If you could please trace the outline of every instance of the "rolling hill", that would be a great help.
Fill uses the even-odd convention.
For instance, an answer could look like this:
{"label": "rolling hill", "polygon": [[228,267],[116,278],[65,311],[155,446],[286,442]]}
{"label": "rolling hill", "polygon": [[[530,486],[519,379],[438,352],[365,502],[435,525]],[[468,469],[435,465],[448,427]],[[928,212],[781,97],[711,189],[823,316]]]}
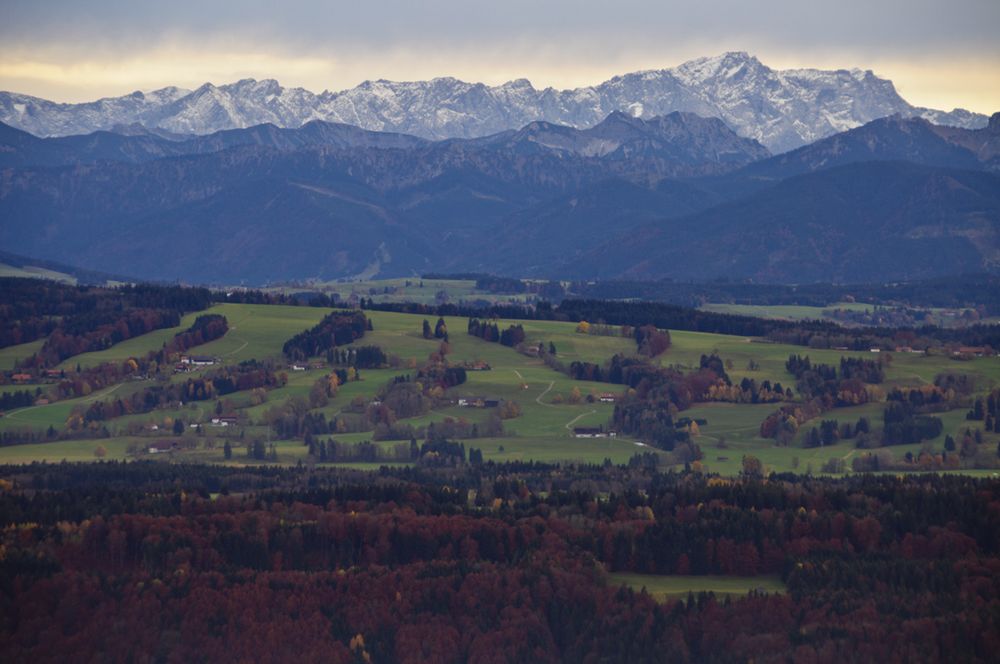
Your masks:
{"label": "rolling hill", "polygon": [[824,281],[856,283],[923,278],[983,269],[996,271],[1000,265],[1000,176],[986,172],[932,167],[897,161],[874,161],[846,165],[790,178],[747,197],[683,217],[643,225],[611,239],[580,258],[576,266],[564,264],[552,271],[580,276],[678,277],[704,279],[723,277],[747,277],[766,282],[794,283]]}
{"label": "rolling hill", "polygon": [[193,137],[102,133],[42,140],[8,127],[0,131],[0,157],[9,167],[0,171],[0,241],[9,252],[158,280],[258,284],[281,279],[401,276],[441,270],[563,277],[729,277],[781,282],[887,280],[997,270],[1000,180],[995,172],[1000,115],[978,131],[943,127],[919,119],[885,118],[773,158],[760,143],[740,137],[719,120],[680,112],[646,120],[616,112],[585,130],[539,122],[487,137],[436,141],[315,121],[295,130],[268,125]]}

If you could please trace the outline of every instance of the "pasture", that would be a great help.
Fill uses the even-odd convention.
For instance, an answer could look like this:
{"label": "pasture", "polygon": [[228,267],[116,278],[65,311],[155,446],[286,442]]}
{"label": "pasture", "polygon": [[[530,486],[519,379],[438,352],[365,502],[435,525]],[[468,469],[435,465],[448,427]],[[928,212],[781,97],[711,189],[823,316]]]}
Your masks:
{"label": "pasture", "polygon": [[7,347],[0,349],[0,370],[7,370],[14,369],[17,363],[29,358],[41,349],[44,343],[45,339],[39,339],[34,341]]}
{"label": "pasture", "polygon": [[519,303],[525,301],[525,294],[498,294],[476,288],[476,281],[471,279],[423,279],[418,277],[388,279],[337,281],[309,281],[302,284],[279,285],[266,290],[288,294],[304,292],[321,292],[332,296],[336,294],[343,302],[359,298],[372,299],[379,303],[412,302],[431,305],[446,302],[454,303],[464,301],[483,300],[495,303]]}
{"label": "pasture", "polygon": [[[540,359],[466,334],[467,318],[445,318],[450,338],[448,359],[452,362],[487,362],[491,371],[468,371],[468,382],[447,392],[453,398],[473,396],[518,401],[523,415],[505,422],[505,436],[464,440],[467,447],[481,448],[486,460],[580,461],[625,463],[637,452],[654,451],[629,438],[575,439],[572,427],[607,425],[615,406],[595,399],[603,392],[622,394],[623,386],[574,380],[546,366]],[[828,459],[838,456],[848,464],[856,453],[852,440],[810,450],[800,447],[803,437],[816,422],[807,423],[787,448],[758,436],[760,422],[777,407],[772,404],[708,404],[698,404],[683,415],[707,420],[694,441],[702,448],[704,471],[737,475],[744,454],[758,456],[769,471],[817,472]],[[749,378],[779,382],[794,389],[794,378],[783,368],[789,354],[809,355],[815,362],[837,364],[842,355],[871,357],[870,353],[810,349],[734,336],[671,330],[672,347],[656,361],[685,370],[697,368],[702,354],[718,353],[734,381]],[[226,336],[189,351],[233,363],[250,359],[283,361],[282,344],[293,335],[316,324],[329,310],[312,307],[218,304],[208,311],[226,315],[230,328]],[[0,459],[87,458],[98,443],[105,445],[109,458],[123,458],[137,425],[163,424],[176,419],[205,425],[200,436],[187,428],[183,437],[198,437],[194,450],[182,452],[187,457],[221,463],[222,438],[237,436],[236,426],[225,432],[206,425],[219,406],[217,401],[203,401],[176,408],[116,418],[105,423],[112,435],[111,439],[47,443],[0,449]],[[345,384],[328,404],[316,410],[331,420],[359,397],[369,402],[392,377],[409,372],[442,346],[439,340],[422,338],[422,315],[366,311],[375,328],[355,345],[377,345],[397,358],[398,367],[361,371],[361,380]],[[579,334],[574,323],[500,320],[499,328],[521,323],[529,344],[554,344],[560,361],[604,362],[616,353],[631,354],[637,349],[632,338]],[[1000,382],[1000,360],[991,357],[959,362],[949,357],[906,354],[882,354],[888,361],[886,391],[893,385],[917,385],[931,382],[938,373],[959,372],[975,376],[978,392]],[[307,399],[311,386],[325,370],[287,371],[288,384],[268,392],[266,402],[252,406],[248,393],[237,392],[222,398],[226,408],[234,408],[246,424],[239,428],[247,438],[272,436],[263,420],[267,411],[294,398]],[[134,380],[77,399],[11,411],[0,419],[0,431],[61,429],[72,411],[97,399],[128,395],[152,383]],[[189,314],[177,328],[155,331],[98,352],[67,359],[66,366],[123,360],[155,350],[176,333],[187,328],[198,314]],[[417,427],[450,418],[484,423],[488,410],[448,406],[406,421]],[[864,414],[877,427],[881,426],[881,403],[830,411],[824,418],[853,422]],[[963,410],[941,414],[946,431],[927,444],[939,450],[947,433],[957,437],[968,426],[983,426],[965,421]],[[280,463],[305,461],[306,450],[300,441],[275,441]],[[42,341],[0,350],[0,363],[31,354]],[[369,440],[370,432],[335,436],[346,443]],[[245,463],[244,442],[234,443],[234,463]],[[896,455],[920,451],[919,445],[889,448]],[[143,442],[165,435],[144,433]],[[576,391],[582,398],[576,404],[571,397]],[[183,373],[169,380],[187,380]],[[378,445],[391,446],[399,442],[385,441]],[[433,328],[437,318],[426,317]]]}
{"label": "pasture", "polygon": [[872,309],[874,305],[864,303],[838,302],[825,307],[790,305],[765,305],[718,303],[708,303],[701,306],[703,310],[719,313],[742,315],[763,318],[790,320],[826,320],[825,312],[834,309],[842,309],[862,312]]}
{"label": "pasture", "polygon": [[644,589],[651,596],[658,601],[684,599],[691,593],[697,594],[702,592],[713,593],[717,596],[742,596],[752,592],[783,593],[787,590],[783,582],[777,576],[757,576],[747,577],[706,575],[702,576],[688,575],[654,575],[630,573],[610,573],[608,577],[608,585],[625,586],[637,591]]}

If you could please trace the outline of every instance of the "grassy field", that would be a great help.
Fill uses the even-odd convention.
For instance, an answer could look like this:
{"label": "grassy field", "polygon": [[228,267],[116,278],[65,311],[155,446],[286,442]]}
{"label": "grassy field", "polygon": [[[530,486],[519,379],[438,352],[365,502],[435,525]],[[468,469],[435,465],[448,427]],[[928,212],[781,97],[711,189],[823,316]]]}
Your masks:
{"label": "grassy field", "polygon": [[25,360],[35,353],[39,351],[44,343],[45,339],[37,339],[39,340],[0,349],[0,370],[9,370],[14,368],[17,362]]}
{"label": "grassy field", "polygon": [[51,426],[60,429],[64,424],[74,407],[109,397],[117,393],[123,393],[129,389],[136,389],[136,385],[127,383],[112,386],[95,392],[85,397],[66,400],[40,406],[35,406],[14,410],[6,413],[0,421],[0,431],[15,429],[23,429],[44,430]]}
{"label": "grassy field", "polygon": [[736,596],[745,595],[753,591],[761,591],[769,593],[782,593],[786,591],[785,585],[778,577],[768,576],[741,577],[727,576],[679,576],[651,575],[628,573],[613,573],[608,575],[608,585],[623,585],[638,590],[645,589],[652,597],[659,601],[686,598],[689,593],[711,592],[718,596]]}
{"label": "grassy field", "polygon": [[[635,441],[611,439],[575,439],[571,427],[606,424],[614,405],[603,403],[551,403],[557,394],[568,400],[574,387],[584,395],[612,390],[616,386],[572,380],[546,367],[540,360],[526,356],[509,348],[466,335],[467,318],[448,318],[453,361],[484,360],[494,366],[492,371],[470,372],[468,383],[452,390],[455,396],[481,396],[519,401],[525,415],[507,422],[508,436],[467,441],[467,445],[481,447],[486,458],[515,460],[564,460],[600,463],[606,458],[624,464],[639,448]],[[294,334],[316,323],[327,311],[313,308],[240,305],[218,305],[210,310],[227,316],[231,328],[225,337],[191,351],[222,357],[227,361],[280,356],[282,343]],[[375,330],[358,342],[362,345],[377,344],[404,359],[422,362],[439,347],[439,341],[424,340],[421,334],[422,317],[402,314],[370,312]],[[580,359],[601,361],[616,352],[627,352],[635,346],[629,339],[580,335],[568,324],[543,323],[526,325],[530,340],[555,341],[564,360]],[[0,421],[0,430],[61,428],[73,408],[114,394],[123,395],[146,384],[139,382],[102,390],[87,397],[13,411]],[[268,392],[268,402],[252,407],[241,394],[229,395],[226,399],[243,408],[251,421],[259,420],[268,409],[294,397],[306,397],[313,382],[325,371],[290,372],[287,386]],[[72,358],[85,366],[101,361],[120,360],[158,348],[168,338],[191,323],[186,317],[179,328],[153,332],[104,351]],[[335,399],[321,411],[331,418],[358,396],[371,398],[384,383],[407,369],[362,370],[362,380],[344,385]],[[47,443],[0,450],[0,459],[79,458],[93,452],[96,441]],[[209,420],[216,402],[203,402],[180,409],[129,416],[107,422],[111,432],[123,431],[130,422],[161,423],[168,417],[189,422]],[[487,410],[451,407],[409,421],[418,426],[449,417],[478,421],[486,418]],[[290,464],[305,458],[305,450],[299,441],[278,444],[279,459]],[[125,458],[125,444],[105,445],[109,458]],[[213,460],[221,459],[221,441],[217,450],[186,453]],[[368,433],[338,436],[339,441],[354,442],[371,439]],[[207,428],[206,438],[217,433]],[[113,441],[132,439],[114,437]]]}
{"label": "grassy field", "polygon": [[[447,318],[451,362],[485,360],[493,370],[468,373],[468,382],[449,391],[450,397],[475,396],[518,401],[523,416],[505,422],[505,437],[466,440],[466,445],[481,448],[486,459],[602,462],[606,457],[619,464],[646,448],[630,439],[576,439],[572,427],[607,425],[613,411],[613,403],[568,403],[574,388],[583,396],[622,391],[622,386],[575,381],[549,368],[540,360],[466,334],[467,318]],[[807,424],[788,448],[757,436],[761,420],[776,408],[775,404],[699,404],[684,415],[707,420],[696,440],[704,452],[704,469],[728,475],[739,473],[743,454],[757,455],[770,471],[817,471],[831,457],[843,458],[848,465],[857,452],[849,440],[825,448],[803,449],[799,444],[813,423]],[[730,376],[737,381],[745,377],[795,385],[783,366],[789,354],[807,354],[816,362],[837,364],[842,355],[872,357],[870,353],[817,350],[726,335],[671,331],[673,346],[657,360],[686,370],[697,366],[701,355],[716,352],[728,363]],[[191,351],[216,356],[229,363],[253,358],[281,360],[281,347],[288,338],[318,322],[328,310],[308,307],[220,304],[209,310],[227,316],[231,330],[222,338]],[[375,329],[357,343],[379,345],[402,361],[399,369],[362,370],[362,380],[343,385],[337,397],[321,410],[329,420],[359,396],[369,401],[389,379],[423,363],[441,344],[421,337],[423,316],[369,311]],[[614,354],[635,352],[632,339],[579,334],[572,323],[520,321],[530,342],[554,343],[560,360],[602,362]],[[950,371],[975,375],[980,391],[1000,382],[1000,359],[984,358],[962,362],[947,357],[893,353],[885,387],[931,382],[937,374]],[[72,409],[102,398],[126,396],[150,383],[130,382],[78,399],[12,411],[0,419],[0,431],[61,429]],[[268,436],[267,427],[260,423],[267,410],[294,397],[307,398],[311,386],[325,371],[288,372],[288,385],[268,392],[267,402],[252,407],[248,393],[229,394],[225,399],[249,419],[246,436]],[[160,425],[180,417],[185,423],[209,421],[217,406],[215,401],[192,403],[178,409],[122,417],[106,423],[114,438],[103,442],[110,458],[124,458],[129,424]],[[192,313],[177,328],[150,333],[103,351],[74,357],[66,365],[119,361],[154,350],[193,321]],[[96,441],[47,443],[0,450],[0,459],[84,458]],[[488,411],[451,406],[408,421],[416,427],[451,417],[482,423]],[[206,428],[193,455],[204,460],[220,461],[222,435],[237,435]],[[881,425],[881,403],[833,411],[823,417],[852,422],[863,415],[876,425]],[[939,449],[946,433],[957,437],[969,425],[962,410],[942,414],[946,431],[929,445]],[[279,460],[291,464],[306,459],[302,441],[278,442]],[[0,361],[10,363],[35,351],[42,341],[0,350]],[[357,442],[370,439],[370,432],[337,436],[340,441]],[[920,445],[891,448],[896,455],[919,451]],[[205,438],[219,438],[218,449],[202,449]],[[753,371],[747,367],[751,360],[759,366]],[[513,321],[497,321],[502,329]],[[186,380],[185,374],[171,380]]]}
{"label": "grassy field", "polygon": [[824,311],[836,309],[842,309],[862,312],[873,308],[872,304],[860,303],[841,302],[822,307],[791,305],[762,305],[715,303],[709,303],[702,305],[701,309],[719,313],[742,315],[764,318],[791,320],[824,319]]}
{"label": "grassy field", "polygon": [[373,299],[377,302],[413,302],[427,304],[450,302],[470,301],[479,299],[497,303],[516,303],[525,301],[525,295],[517,294],[497,294],[477,289],[475,281],[470,279],[422,279],[418,277],[389,279],[342,281],[313,281],[300,284],[281,285],[267,290],[289,294],[306,291],[321,292],[331,295],[336,294],[344,301],[350,298],[360,298]]}
{"label": "grassy field", "polygon": [[[791,320],[824,320],[831,321],[835,319],[825,314],[838,309],[859,312],[872,311],[876,305],[858,302],[837,302],[824,307],[792,305],[764,305],[717,303],[702,304],[701,309],[718,313],[732,314],[774,319]],[[960,327],[968,324],[960,316],[962,309],[951,309],[936,307],[915,307],[931,314],[936,324],[945,327]],[[975,321],[985,324],[995,324],[999,319],[994,317]]]}
{"label": "grassy field", "polygon": [[191,351],[198,354],[217,356],[229,361],[237,361],[280,357],[282,344],[293,335],[316,324],[328,311],[312,307],[218,304],[205,311],[191,313],[185,316],[178,327],[159,330],[125,341],[103,351],[82,354],[71,358],[62,363],[61,367],[92,366],[107,361],[121,361],[156,350],[178,333],[188,329],[198,316],[210,313],[225,315],[230,329],[224,337]]}
{"label": "grassy field", "polygon": [[126,459],[126,449],[129,443],[136,439],[124,437],[96,440],[74,440],[37,444],[0,447],[0,463],[9,464],[25,464],[35,462],[43,462],[58,463],[62,461],[77,462],[99,460],[94,451],[101,445],[106,451],[105,459]]}
{"label": "grassy field", "polygon": [[4,263],[0,263],[0,278],[14,277],[15,278],[40,278],[52,280],[75,285],[77,283],[77,279],[71,275],[41,267],[36,266],[26,265],[20,267]]}

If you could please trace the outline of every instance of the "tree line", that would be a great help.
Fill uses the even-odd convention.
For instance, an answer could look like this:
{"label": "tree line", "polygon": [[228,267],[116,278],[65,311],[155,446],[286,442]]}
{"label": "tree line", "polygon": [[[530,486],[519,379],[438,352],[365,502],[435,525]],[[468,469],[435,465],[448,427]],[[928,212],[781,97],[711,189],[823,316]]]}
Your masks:
{"label": "tree line", "polygon": [[365,332],[373,329],[371,322],[361,311],[334,311],[323,318],[317,325],[294,336],[283,344],[283,353],[291,360],[306,360],[312,357],[323,356],[336,347],[350,344],[364,336]]}
{"label": "tree line", "polygon": [[209,289],[147,284],[128,285],[112,288],[96,286],[76,286],[48,280],[20,278],[0,278],[0,348],[32,341],[57,333],[61,336],[35,362],[47,362],[51,365],[74,354],[96,349],[138,334],[142,328],[158,329],[179,324],[167,325],[185,313],[206,309],[213,302]]}
{"label": "tree line", "polygon": [[[14,661],[58,659],[71,646],[77,655],[115,660],[291,658],[304,661],[584,661],[591,656],[620,661],[942,661],[992,661],[1000,641],[1000,588],[994,572],[1000,558],[1000,483],[964,477],[860,476],[841,480],[787,476],[737,482],[693,473],[659,474],[636,467],[478,463],[469,464],[425,464],[367,472],[322,468],[225,468],[149,463],[1,467],[0,514],[4,514],[4,565],[0,567],[1,647]],[[788,588],[781,595],[752,590],[744,598],[722,598],[704,592],[658,602],[645,591],[621,587],[607,572],[673,574],[774,575]],[[455,458],[463,451],[444,442],[417,452]]]}

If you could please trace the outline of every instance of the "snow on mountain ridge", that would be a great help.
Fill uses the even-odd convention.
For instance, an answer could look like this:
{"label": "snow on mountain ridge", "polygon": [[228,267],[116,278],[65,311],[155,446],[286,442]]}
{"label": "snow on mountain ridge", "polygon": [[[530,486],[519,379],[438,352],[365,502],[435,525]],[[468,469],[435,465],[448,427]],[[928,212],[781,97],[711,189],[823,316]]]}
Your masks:
{"label": "snow on mountain ridge", "polygon": [[207,83],[193,91],[169,88],[80,104],[61,104],[14,93],[0,93],[0,121],[40,136],[68,135],[139,123],[177,133],[200,134],[267,123],[293,128],[314,120],[347,123],[371,130],[407,133],[431,139],[486,136],[541,120],[581,128],[595,126],[614,110],[649,118],[679,111],[720,118],[741,135],[759,141],[775,152],[782,152],[888,115],[899,114],[967,128],[985,127],[987,117],[960,109],[949,112],[914,107],[900,97],[891,81],[877,77],[871,70],[771,69],[746,52],[731,52],[692,60],[670,69],[653,69],[616,76],[598,85],[567,90],[537,89],[526,79],[516,79],[497,86],[465,82],[448,76],[413,82],[366,81],[352,89],[316,94],[302,88],[284,88],[274,79],[245,79],[218,87]]}

